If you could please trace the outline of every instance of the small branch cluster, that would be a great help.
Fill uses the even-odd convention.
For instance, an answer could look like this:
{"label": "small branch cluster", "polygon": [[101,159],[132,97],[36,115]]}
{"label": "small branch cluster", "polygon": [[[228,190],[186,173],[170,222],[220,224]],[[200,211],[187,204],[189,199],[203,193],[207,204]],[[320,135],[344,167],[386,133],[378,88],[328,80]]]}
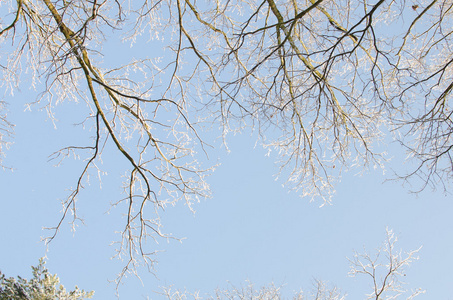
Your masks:
{"label": "small branch cluster", "polygon": [[[406,276],[406,269],[413,261],[418,259],[417,254],[421,248],[403,254],[402,252],[395,249],[395,245],[397,238],[391,230],[387,230],[387,239],[383,247],[379,249],[375,255],[355,253],[352,259],[350,259],[351,266],[350,275],[354,277],[361,273],[365,275],[372,281],[372,290],[367,299],[396,299],[408,292],[404,287],[404,283],[400,279]],[[418,295],[425,293],[424,290],[418,289],[409,293],[408,299],[412,299]]]}

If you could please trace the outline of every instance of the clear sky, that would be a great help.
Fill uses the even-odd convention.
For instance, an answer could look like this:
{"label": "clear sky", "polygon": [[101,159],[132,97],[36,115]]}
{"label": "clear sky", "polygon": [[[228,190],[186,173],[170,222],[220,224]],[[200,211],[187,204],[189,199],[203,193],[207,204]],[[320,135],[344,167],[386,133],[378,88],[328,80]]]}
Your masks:
{"label": "clear sky", "polygon": [[[418,299],[453,299],[452,255],[453,203],[450,196],[429,190],[413,196],[400,182],[383,182],[392,172],[370,171],[362,176],[346,173],[339,183],[331,205],[320,208],[318,202],[310,202],[294,193],[288,193],[274,177],[277,169],[272,158],[261,147],[255,147],[252,134],[231,136],[229,154],[221,147],[211,159],[222,163],[209,179],[214,196],[197,204],[193,215],[183,204],[168,209],[163,215],[164,231],[184,239],[182,243],[173,241],[150,244],[151,248],[164,251],[155,256],[158,261],[154,276],[141,268],[142,282],[130,275],[119,288],[121,299],[160,299],[155,293],[163,285],[202,294],[212,293],[216,287],[241,286],[249,280],[258,286],[271,283],[284,286],[284,295],[288,296],[301,289],[310,290],[315,279],[325,280],[338,287],[352,299],[362,299],[364,294],[370,291],[370,281],[364,277],[352,278],[348,276],[349,266],[347,258],[351,258],[354,250],[362,253],[364,246],[371,255],[384,242],[386,226],[393,230],[399,238],[397,248],[407,252],[423,246],[419,253],[420,258],[407,271],[405,279],[409,288],[424,288],[427,292]],[[10,106],[10,120],[16,124],[14,144],[7,153],[4,163],[13,167],[15,172],[5,171],[0,172],[1,204],[0,214],[1,238],[1,270],[9,276],[31,276],[30,266],[37,264],[39,258],[47,254],[49,271],[57,274],[68,290],[76,285],[86,290],[95,290],[95,299],[112,299],[115,293],[115,284],[109,283],[121,269],[123,262],[111,258],[115,251],[110,243],[119,237],[113,231],[121,229],[124,224],[119,208],[109,211],[109,203],[119,199],[122,164],[115,164],[115,154],[105,153],[103,169],[107,171],[101,189],[95,177],[80,197],[79,212],[86,222],[71,233],[69,226],[63,227],[56,239],[50,244],[48,253],[39,239],[48,233],[41,227],[56,225],[61,207],[59,200],[66,196],[65,189],[74,185],[81,161],[67,160],[57,168],[47,157],[60,147],[74,142],[80,129],[71,125],[76,122],[77,104],[69,104],[60,110],[56,130],[43,111],[24,111],[24,105],[32,95],[25,91],[16,95]],[[396,154],[389,167],[401,169],[401,158]]]}

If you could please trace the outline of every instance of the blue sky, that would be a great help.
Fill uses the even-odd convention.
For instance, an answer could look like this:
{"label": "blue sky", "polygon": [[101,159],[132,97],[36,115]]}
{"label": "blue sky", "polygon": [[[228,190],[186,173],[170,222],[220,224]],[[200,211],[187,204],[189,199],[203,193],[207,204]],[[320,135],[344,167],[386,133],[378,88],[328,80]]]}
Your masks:
{"label": "blue sky", "polygon": [[[452,299],[453,276],[449,273],[453,266],[451,233],[453,229],[451,197],[435,191],[427,190],[417,195],[411,194],[398,182],[384,182],[392,173],[383,175],[381,171],[370,171],[362,176],[346,173],[336,186],[337,190],[331,205],[319,207],[320,202],[311,203],[293,192],[288,193],[274,177],[277,170],[272,157],[265,156],[266,151],[254,145],[253,134],[232,135],[229,141],[230,154],[221,147],[211,159],[222,163],[209,179],[214,196],[197,204],[194,215],[182,204],[167,209],[163,216],[164,231],[184,239],[182,243],[172,240],[148,245],[162,251],[155,257],[158,261],[154,275],[141,268],[142,282],[130,275],[119,288],[121,299],[160,299],[155,293],[162,285],[207,295],[218,287],[239,286],[249,280],[257,286],[272,283],[284,286],[284,295],[288,296],[301,289],[310,290],[315,279],[325,280],[338,287],[352,299],[362,299],[364,294],[370,291],[370,281],[364,277],[352,278],[348,276],[349,266],[347,257],[351,258],[354,250],[362,253],[364,246],[370,254],[385,241],[385,227],[392,228],[399,238],[397,248],[407,252],[423,246],[419,253],[420,258],[407,271],[408,288],[424,288],[427,292],[418,299]],[[73,126],[78,115],[71,113],[84,108],[79,104],[69,104],[58,112],[57,130],[42,110],[24,111],[24,105],[32,95],[25,91],[9,99],[10,120],[16,124],[14,143],[7,153],[4,163],[13,167],[14,171],[1,171],[2,206],[0,211],[1,241],[1,270],[9,276],[31,276],[30,266],[37,264],[38,258],[47,255],[50,272],[58,274],[67,290],[76,285],[86,290],[95,290],[95,299],[112,299],[115,294],[115,284],[109,283],[121,269],[122,262],[111,258],[115,253],[111,243],[119,237],[113,232],[121,229],[124,221],[119,208],[109,211],[110,203],[119,198],[122,167],[114,153],[105,152],[102,167],[108,174],[102,177],[102,189],[95,178],[82,194],[79,203],[79,214],[86,221],[73,232],[65,225],[47,251],[39,239],[48,233],[41,227],[57,225],[61,208],[59,200],[66,196],[65,189],[74,185],[82,161],[66,159],[60,167],[54,167],[47,157],[62,146],[83,140],[80,128]],[[404,171],[401,153],[396,153],[389,167]]]}

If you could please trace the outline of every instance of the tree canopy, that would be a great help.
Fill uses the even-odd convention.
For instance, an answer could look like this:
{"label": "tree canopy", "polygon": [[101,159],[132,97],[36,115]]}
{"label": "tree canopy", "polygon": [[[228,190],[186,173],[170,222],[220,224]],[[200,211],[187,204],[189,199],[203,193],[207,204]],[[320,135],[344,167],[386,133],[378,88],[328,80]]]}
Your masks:
{"label": "tree canopy", "polygon": [[[105,147],[116,149],[129,166],[124,184],[124,197],[116,203],[127,203],[127,220],[124,227],[120,252],[131,258],[125,272],[132,266],[137,255],[153,263],[141,245],[146,237],[167,237],[161,230],[159,214],[165,206],[176,201],[184,201],[190,206],[201,197],[209,197],[209,186],[205,180],[214,168],[203,157],[210,155],[212,141],[205,139],[207,128],[218,129],[226,144],[228,134],[250,128],[258,132],[260,145],[278,154],[282,177],[286,177],[286,185],[304,196],[329,201],[336,181],[346,169],[354,168],[385,167],[387,142],[394,141],[404,147],[415,168],[397,176],[404,181],[415,181],[418,190],[428,187],[447,189],[453,177],[451,92],[453,88],[452,55],[452,1],[375,1],[269,0],[259,1],[237,0],[233,1],[147,0],[140,1],[96,0],[84,1],[19,0],[0,2],[1,12],[0,28],[2,87],[6,93],[13,93],[25,85],[35,89],[37,98],[28,105],[45,107],[50,118],[55,118],[54,107],[73,101],[84,103],[86,110],[80,129],[91,139],[91,144],[69,145],[53,154],[56,160],[75,154],[84,158],[83,171],[77,175],[75,188],[67,196],[61,221],[72,217],[77,222],[77,200],[90,174],[103,170],[100,161]],[[5,146],[12,141],[13,125],[7,119],[7,103],[1,102],[0,152],[5,155]],[[150,50],[146,56],[135,57],[140,46]],[[109,57],[120,48],[124,56]],[[156,55],[153,49],[164,49]],[[56,234],[62,222],[54,228]]]}
{"label": "tree canopy", "polygon": [[0,299],[5,300],[79,300],[91,298],[94,294],[94,291],[86,292],[80,289],[76,286],[73,291],[67,292],[64,287],[60,285],[59,278],[55,275],[50,274],[45,265],[45,261],[41,258],[38,265],[36,267],[32,266],[32,272],[33,278],[29,280],[18,276],[17,279],[12,277],[8,278],[0,271]]}

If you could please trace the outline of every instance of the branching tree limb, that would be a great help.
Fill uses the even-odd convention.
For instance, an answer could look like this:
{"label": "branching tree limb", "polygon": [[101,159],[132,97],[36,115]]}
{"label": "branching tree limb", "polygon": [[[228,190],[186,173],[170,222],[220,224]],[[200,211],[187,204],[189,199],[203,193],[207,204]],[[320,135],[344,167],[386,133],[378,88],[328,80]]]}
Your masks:
{"label": "branching tree limb", "polygon": [[[334,184],[344,171],[353,168],[384,167],[387,157],[380,143],[395,140],[401,143],[415,163],[415,168],[398,176],[408,183],[420,177],[419,189],[441,186],[446,190],[453,173],[452,111],[450,98],[453,87],[452,14],[453,2],[449,0],[419,1],[420,10],[414,10],[404,1],[307,1],[245,0],[200,2],[187,0],[102,1],[62,0],[19,0],[1,2],[0,28],[2,87],[7,94],[16,91],[25,77],[31,88],[41,91],[33,104],[45,107],[50,118],[54,118],[54,107],[69,101],[83,102],[88,109],[82,125],[94,131],[91,144],[66,146],[51,157],[60,159],[70,153],[81,153],[85,159],[74,187],[64,202],[63,216],[50,238],[54,237],[64,220],[72,214],[72,223],[77,221],[77,203],[90,173],[98,170],[104,149],[113,149],[129,166],[124,187],[125,197],[114,203],[125,205],[127,215],[117,253],[129,259],[122,276],[143,260],[152,266],[153,260],[145,246],[147,239],[169,238],[161,229],[160,214],[166,206],[181,200],[190,206],[201,197],[210,196],[205,178],[213,166],[204,167],[199,161],[208,155],[209,149],[203,138],[205,124],[217,124],[226,143],[228,133],[250,128],[258,132],[260,144],[277,153],[280,172],[288,187],[311,199],[321,198],[321,204],[328,203],[334,190]],[[2,101],[0,120],[0,149],[2,156],[6,145],[4,141],[12,132],[12,124],[8,123]],[[125,45],[126,56],[111,50]],[[118,62],[106,62],[113,56]],[[148,50],[134,52],[139,47]]]}

